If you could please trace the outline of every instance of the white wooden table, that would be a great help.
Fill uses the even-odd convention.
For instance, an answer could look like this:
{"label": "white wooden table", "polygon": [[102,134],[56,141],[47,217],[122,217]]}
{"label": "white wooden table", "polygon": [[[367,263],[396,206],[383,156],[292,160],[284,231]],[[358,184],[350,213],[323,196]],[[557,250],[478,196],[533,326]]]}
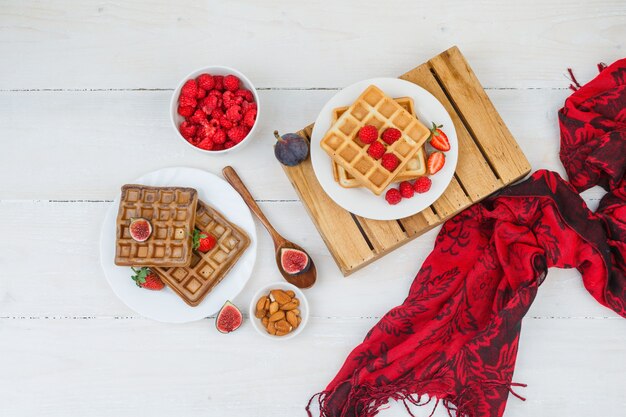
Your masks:
{"label": "white wooden table", "polygon": [[[571,65],[582,83],[596,74],[596,62],[611,62],[626,55],[626,4],[623,0],[547,1],[396,1],[306,2],[282,1],[66,1],[0,0],[0,416],[175,416],[283,417],[301,415],[309,396],[326,386],[350,351],[384,312],[403,300],[414,275],[432,247],[436,229],[347,279],[342,277],[272,153],[273,130],[294,131],[314,120],[320,108],[339,88],[367,77],[398,75],[454,44],[458,44],[534,167],[563,171],[558,160],[558,133],[556,113],[569,93],[565,69]],[[226,337],[215,330],[213,317],[186,325],[165,325],[140,317],[116,298],[103,277],[97,256],[102,217],[122,184],[158,167],[186,165],[218,173],[226,163],[235,166],[270,219],[285,235],[307,247],[318,265],[319,283],[307,292],[313,316],[303,334],[288,343],[274,343],[258,336],[249,323]],[[598,304],[587,293],[576,270],[552,270],[524,322],[515,380],[528,383],[526,404],[511,397],[505,416],[623,416],[625,407],[626,322]],[[175,85],[189,70],[209,64],[228,64],[246,73],[260,89],[264,112],[254,143],[229,157],[208,157],[181,144],[169,126],[167,103]],[[279,279],[269,238],[259,226],[258,261],[251,281],[234,302],[245,308],[258,286]],[[593,189],[584,195],[593,208],[602,193]],[[380,416],[405,415],[403,408],[395,405]]]}

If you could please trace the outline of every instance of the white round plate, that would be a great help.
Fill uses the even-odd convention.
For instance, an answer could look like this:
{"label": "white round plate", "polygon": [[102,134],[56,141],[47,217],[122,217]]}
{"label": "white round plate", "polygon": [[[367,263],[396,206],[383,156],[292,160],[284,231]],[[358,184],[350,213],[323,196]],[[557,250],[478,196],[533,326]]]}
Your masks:
{"label": "white round plate", "polygon": [[[358,82],[340,91],[325,104],[315,123],[311,138],[311,160],[317,178],[326,193],[339,205],[351,213],[367,218],[381,220],[390,220],[399,219],[416,214],[429,206],[438,199],[448,186],[454,175],[458,157],[458,141],[453,123],[449,115],[441,103],[425,89],[408,81],[392,78],[374,78]],[[351,105],[365,89],[373,83],[391,97],[412,97],[418,119],[428,127],[434,122],[441,126],[450,141],[451,151],[445,152],[446,162],[443,168],[429,179],[433,180],[431,188],[427,193],[417,194],[411,199],[404,199],[398,204],[393,206],[388,204],[384,197],[386,190],[379,197],[364,187],[350,189],[342,187],[334,180],[330,156],[319,146],[321,140],[331,125],[333,108]],[[398,186],[397,183],[392,183],[389,188]],[[428,153],[434,149],[427,145]]]}
{"label": "white round plate", "polygon": [[127,306],[143,316],[162,322],[180,323],[198,320],[217,313],[226,300],[231,300],[240,293],[250,278],[255,263],[257,248],[256,228],[250,211],[240,196],[226,181],[211,173],[201,170],[182,167],[159,169],[128,183],[152,186],[174,186],[191,187],[197,190],[199,199],[215,208],[247,233],[251,241],[249,247],[224,279],[206,297],[197,307],[190,307],[175,293],[167,287],[160,291],[151,291],[137,287],[131,277],[131,267],[122,267],[114,265],[116,232],[116,219],[119,203],[119,195],[108,209],[102,228],[100,242],[101,264],[107,280],[115,293]]}

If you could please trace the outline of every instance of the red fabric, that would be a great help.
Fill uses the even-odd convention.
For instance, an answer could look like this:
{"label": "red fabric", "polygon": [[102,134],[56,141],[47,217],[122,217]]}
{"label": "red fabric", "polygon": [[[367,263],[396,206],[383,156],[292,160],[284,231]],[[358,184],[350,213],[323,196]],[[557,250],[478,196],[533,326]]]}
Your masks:
{"label": "red fabric", "polygon": [[[626,58],[606,68],[592,81],[573,93],[559,113],[561,132],[561,158],[570,179],[569,183],[552,171],[538,171],[525,181],[471,207],[444,224],[432,252],[418,273],[403,304],[392,309],[370,331],[363,342],[352,351],[340,371],[318,398],[321,417],[374,416],[389,399],[403,400],[409,413],[411,404],[420,405],[421,396],[434,397],[459,416],[478,417],[498,417],[502,415],[510,391],[522,321],[550,267],[578,268],[587,289],[598,302],[626,317],[626,179]],[[590,212],[578,192],[599,184],[608,191],[595,213]]]}

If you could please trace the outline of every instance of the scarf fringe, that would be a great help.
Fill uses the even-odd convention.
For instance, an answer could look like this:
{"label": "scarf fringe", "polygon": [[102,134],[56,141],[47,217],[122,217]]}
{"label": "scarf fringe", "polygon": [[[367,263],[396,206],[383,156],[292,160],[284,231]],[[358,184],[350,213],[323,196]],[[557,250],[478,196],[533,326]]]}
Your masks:
{"label": "scarf fringe", "polygon": [[[341,403],[350,405],[354,408],[344,408],[339,415],[335,414],[336,410],[331,409],[329,401],[341,385],[336,386],[333,390],[319,392],[311,397],[306,407],[308,417],[313,417],[310,407],[316,397],[319,408],[319,417],[345,417],[354,415],[360,417],[374,417],[379,411],[388,407],[387,403],[391,400],[402,402],[409,416],[415,417],[408,404],[419,407],[428,405],[435,398],[435,404],[429,417],[433,416],[440,403],[445,407],[449,417],[479,417],[474,414],[472,405],[474,401],[473,394],[478,390],[483,390],[488,387],[493,388],[506,387],[511,394],[522,401],[527,399],[514,391],[513,387],[527,387],[527,384],[494,380],[484,380],[472,383],[464,388],[458,396],[446,394],[444,398],[440,398],[436,393],[428,393],[427,385],[438,381],[433,380],[418,382],[410,382],[408,380],[384,386],[360,385],[352,385],[346,399]],[[349,383],[356,382],[354,376]]]}

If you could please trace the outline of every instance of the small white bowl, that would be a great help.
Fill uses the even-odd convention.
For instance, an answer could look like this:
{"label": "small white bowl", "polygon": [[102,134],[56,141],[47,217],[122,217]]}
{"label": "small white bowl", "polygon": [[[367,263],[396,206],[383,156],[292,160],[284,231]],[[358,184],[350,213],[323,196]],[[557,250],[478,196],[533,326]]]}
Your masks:
{"label": "small white bowl", "polygon": [[[178,137],[189,146],[201,152],[214,155],[223,154],[239,149],[249,142],[255,131],[259,123],[261,110],[261,106],[258,94],[256,89],[249,79],[242,73],[232,68],[224,66],[210,66],[195,70],[183,78],[175,90],[170,101],[170,113],[172,125]],[[201,149],[188,142],[180,133],[179,129],[179,125],[184,121],[184,117],[178,114],[178,100],[182,87],[187,80],[194,78],[205,73],[216,75],[227,75],[231,74],[236,76],[240,79],[242,86],[252,92],[257,106],[257,112],[256,121],[245,139],[238,144],[228,149],[214,151]]]}
{"label": "small white bowl", "polygon": [[[254,296],[249,308],[249,316],[253,326],[257,332],[267,338],[283,340],[290,339],[300,334],[308,322],[309,312],[309,307],[308,302],[302,291],[297,287],[289,283],[283,281],[270,284],[259,289]],[[282,336],[277,336],[269,334],[261,322],[261,320],[255,317],[256,309],[256,304],[260,297],[264,295],[268,295],[270,290],[279,289],[286,291],[290,290],[294,291],[296,298],[298,298],[300,302],[299,309],[302,320],[299,326],[289,334]]]}

